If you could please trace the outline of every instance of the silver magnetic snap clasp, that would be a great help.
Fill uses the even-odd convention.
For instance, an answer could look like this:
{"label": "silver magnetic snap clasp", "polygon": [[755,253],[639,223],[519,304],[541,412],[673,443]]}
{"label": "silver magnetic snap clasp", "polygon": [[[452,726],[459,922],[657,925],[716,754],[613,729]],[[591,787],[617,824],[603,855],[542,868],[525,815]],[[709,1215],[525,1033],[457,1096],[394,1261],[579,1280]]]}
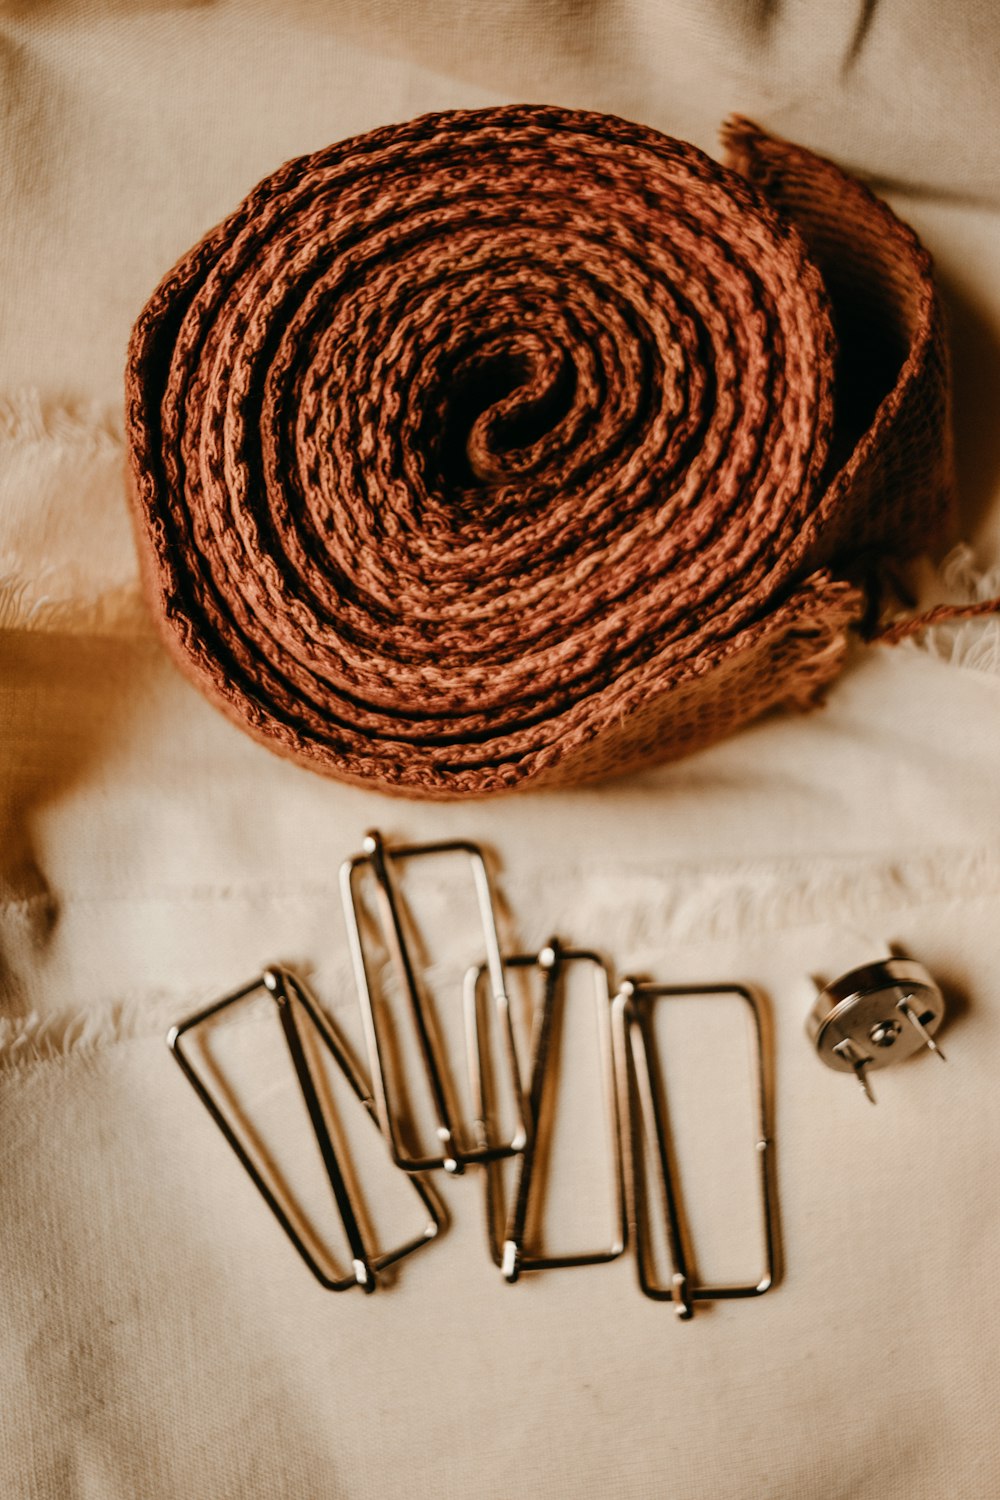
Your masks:
{"label": "silver magnetic snap clasp", "polygon": [[832,1069],[853,1073],[868,1099],[876,1103],[868,1074],[902,1060],[926,1046],[945,1060],[933,1037],[945,1016],[945,1003],[940,989],[923,965],[907,958],[889,958],[853,969],[821,989],[807,1019],[806,1030],[822,1061]]}

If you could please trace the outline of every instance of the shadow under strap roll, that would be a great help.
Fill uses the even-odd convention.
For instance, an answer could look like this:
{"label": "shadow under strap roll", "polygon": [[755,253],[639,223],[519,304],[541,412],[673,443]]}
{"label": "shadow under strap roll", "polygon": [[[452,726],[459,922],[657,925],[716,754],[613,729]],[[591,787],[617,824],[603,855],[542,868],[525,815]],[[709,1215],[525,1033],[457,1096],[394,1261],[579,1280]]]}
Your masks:
{"label": "shadow under strap roll", "polygon": [[127,374],[127,418],[134,500],[148,591],[168,644],[185,672],[245,730],[315,771],[405,795],[452,798],[592,780],[703,747],[775,705],[811,705],[841,667],[849,628],[867,608],[862,580],[880,556],[906,557],[946,532],[952,504],[946,348],[929,259],[912,232],[864,187],[827,161],[736,119],[724,131],[728,168],[693,147],[617,118],[542,106],[435,114],[354,138],[282,166],[183,259],[156,290],[132,331]]}

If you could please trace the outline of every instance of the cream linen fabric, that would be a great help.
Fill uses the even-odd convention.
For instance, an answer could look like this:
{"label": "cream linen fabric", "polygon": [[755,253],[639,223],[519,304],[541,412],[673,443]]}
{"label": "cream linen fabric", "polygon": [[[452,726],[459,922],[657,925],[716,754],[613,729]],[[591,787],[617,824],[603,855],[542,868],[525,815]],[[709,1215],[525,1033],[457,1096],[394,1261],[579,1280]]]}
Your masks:
{"label": "cream linen fabric", "polygon": [[[1000,1494],[1000,1296],[997,1289],[1000,1013],[1000,634],[994,620],[935,632],[926,649],[859,650],[823,712],[768,721],[691,760],[605,787],[479,805],[426,807],[324,783],[245,740],[174,673],[156,642],[139,599],[123,489],[119,385],[129,325],[163,269],[277,162],[349,133],[426,109],[530,97],[616,110],[711,145],[717,118],[735,108],[884,178],[937,257],[955,322],[958,448],[967,550],[926,578],[926,598],[985,589],[1000,552],[996,403],[1000,392],[997,27],[990,4],[954,6],[943,31],[931,4],[712,3],[300,4],[278,6],[66,4],[0,7],[2,137],[0,444],[0,952],[1,1494],[35,1500],[220,1500],[224,1497],[619,1497],[931,1500]],[[769,994],[776,1019],[778,1164],[787,1275],[768,1298],[706,1309],[687,1327],[639,1295],[631,1262],[503,1284],[485,1256],[477,1175],[446,1185],[452,1227],[376,1298],[324,1294],[300,1264],[165,1052],[164,1026],[278,958],[302,964],[346,1030],[358,1034],[335,871],[372,823],[407,839],[461,832],[497,850],[511,943],[531,946],[554,932],[664,978],[754,980]],[[893,940],[919,956],[948,987],[950,1071],[927,1059],[878,1076],[879,1109],[813,1059],[802,1034],[809,978],[876,956]],[[684,1092],[700,1118],[689,1139],[724,1181],[733,1075],[704,1044],[688,1048]],[[273,1036],[254,1013],[234,1025],[249,1096],[299,1139]],[[694,1203],[720,1269],[740,1276],[756,1266],[753,1240],[726,1248],[726,1203],[709,1169]],[[447,889],[432,882],[426,899],[449,934]],[[459,934],[436,956],[447,977],[464,952]],[[567,1108],[586,1108],[571,1074]]]}

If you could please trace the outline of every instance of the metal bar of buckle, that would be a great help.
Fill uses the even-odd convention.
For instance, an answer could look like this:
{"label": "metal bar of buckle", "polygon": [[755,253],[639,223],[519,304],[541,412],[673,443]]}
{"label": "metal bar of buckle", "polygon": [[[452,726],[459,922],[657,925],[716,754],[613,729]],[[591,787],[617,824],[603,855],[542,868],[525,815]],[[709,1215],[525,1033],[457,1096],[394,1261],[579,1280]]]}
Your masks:
{"label": "metal bar of buckle", "polygon": [[[178,1064],[295,1248],[319,1282],[328,1290],[343,1291],[359,1285],[368,1293],[375,1291],[378,1274],[435,1238],[443,1222],[443,1213],[427,1186],[414,1177],[411,1184],[429,1216],[422,1231],[396,1248],[375,1254],[366,1246],[362,1221],[332,1139],[313,1074],[304,1047],[293,1002],[300,1006],[377,1128],[379,1123],[372,1099],[344,1043],[298,977],[284,967],[271,966],[257,978],[170,1029],[166,1040]],[[229,1007],[263,990],[275,1000],[283,1033],[352,1255],[352,1274],[342,1277],[330,1276],[318,1262],[283,1203],[263,1175],[181,1044],[185,1035]]]}
{"label": "metal bar of buckle", "polygon": [[[534,1126],[521,1155],[501,1241],[496,1228],[502,1214],[499,1169],[495,1163],[487,1166],[486,1187],[487,1231],[491,1255],[508,1282],[515,1283],[522,1272],[601,1264],[614,1260],[625,1250],[627,1221],[611,1019],[612,1008],[608,968],[596,952],[563,948],[555,938],[537,954],[515,954],[503,960],[511,968],[539,967],[545,974],[544,994],[533,1027],[529,1114]],[[557,1007],[562,1003],[560,982],[565,964],[586,963],[594,967],[595,1006],[605,1102],[612,1192],[618,1216],[611,1245],[597,1250],[552,1255],[533,1254],[525,1249],[525,1237],[538,1145],[538,1131],[552,1074],[552,1046]],[[489,1105],[478,1023],[478,996],[486,966],[470,969],[466,976],[466,1010],[470,1032],[477,1044],[469,1050],[473,1095],[479,1100],[481,1131],[488,1130]]]}
{"label": "metal bar of buckle", "polygon": [[[373,1082],[375,1108],[396,1165],[411,1173],[440,1169],[459,1175],[468,1163],[488,1163],[523,1151],[528,1131],[493,900],[487,867],[480,846],[462,839],[387,848],[377,830],[365,836],[363,853],[346,861],[341,868],[341,891]],[[455,1116],[443,1050],[425,1011],[425,1004],[410,953],[392,867],[399,861],[457,852],[470,859],[486,954],[486,966],[504,1039],[515,1118],[511,1140],[497,1144],[483,1138],[476,1121],[464,1131]],[[385,1043],[380,1031],[358,913],[355,879],[358,870],[369,867],[376,880],[384,931],[409,1005],[434,1106],[436,1135],[443,1145],[440,1154],[417,1156],[405,1150],[399,1134],[397,1101],[393,1098],[385,1064]]]}
{"label": "metal bar of buckle", "polygon": [[[751,990],[737,984],[661,985],[626,977],[613,1003],[615,1048],[620,1118],[632,1122],[622,1136],[626,1159],[625,1174],[629,1189],[629,1224],[636,1241],[640,1285],[644,1294],[655,1300],[672,1301],[680,1318],[691,1319],[697,1301],[758,1296],[769,1290],[776,1280],[775,1194],[770,1109],[769,1031],[762,999]],[[654,1082],[650,1059],[653,1051],[649,1008],[657,999],[699,996],[736,996],[748,1006],[753,1025],[755,1128],[764,1247],[764,1273],[755,1281],[736,1284],[695,1284],[689,1262],[680,1187],[672,1161],[665,1105]],[[646,1152],[655,1149],[664,1205],[666,1236],[673,1272],[669,1288],[655,1282],[648,1243],[649,1207],[646,1188]]]}

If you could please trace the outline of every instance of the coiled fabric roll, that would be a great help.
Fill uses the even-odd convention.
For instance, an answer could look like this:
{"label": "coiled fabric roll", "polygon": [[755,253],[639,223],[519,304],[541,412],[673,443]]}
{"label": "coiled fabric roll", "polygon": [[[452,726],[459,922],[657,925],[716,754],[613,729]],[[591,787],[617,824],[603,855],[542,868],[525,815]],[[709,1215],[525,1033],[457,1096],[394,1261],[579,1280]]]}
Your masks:
{"label": "coiled fabric roll", "polygon": [[134,327],[128,358],[127,422],[135,507],[150,599],[178,662],[243,728],[316,771],[407,795],[448,798],[595,779],[705,746],[774,705],[814,703],[842,664],[848,629],[864,612],[863,576],[880,554],[909,555],[943,533],[951,513],[947,359],[929,260],[913,234],[861,185],[827,161],[738,119],[725,128],[728,168],[686,144],[617,118],[542,106],[436,114],[366,134],[282,166],[184,258],[157,289]]}

